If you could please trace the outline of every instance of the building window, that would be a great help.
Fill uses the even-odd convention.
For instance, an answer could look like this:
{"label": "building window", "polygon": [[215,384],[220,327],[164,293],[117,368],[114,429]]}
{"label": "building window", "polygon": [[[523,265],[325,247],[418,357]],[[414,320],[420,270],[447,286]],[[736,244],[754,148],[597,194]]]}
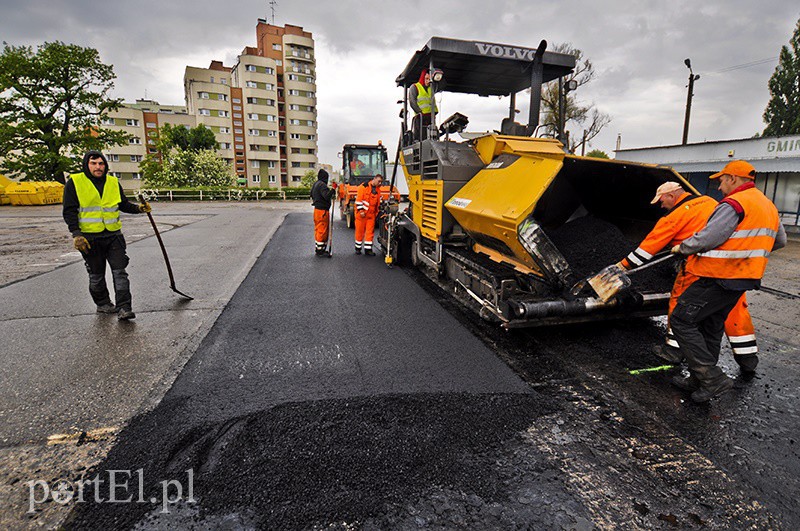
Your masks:
{"label": "building window", "polygon": [[248,131],[248,135],[253,136],[260,136],[260,131],[257,129],[249,129]]}
{"label": "building window", "polygon": [[275,161],[267,161],[268,168],[272,169],[276,167],[276,165]]}
{"label": "building window", "polygon": [[248,119],[253,120],[259,120],[259,115],[256,113],[248,113],[247,116]]}
{"label": "building window", "polygon": [[157,124],[153,122],[147,122],[146,125],[147,128],[157,128]]}
{"label": "building window", "polygon": [[256,66],[254,65],[246,65],[245,67],[246,71],[251,72],[256,72],[257,70]]}
{"label": "building window", "polygon": [[276,65],[278,66],[282,66],[282,61],[280,60],[276,60]]}
{"label": "building window", "polygon": [[254,183],[259,183],[261,182],[261,178],[260,175],[256,174],[252,176],[252,178]]}
{"label": "building window", "polygon": [[130,157],[130,161],[133,162],[137,162],[137,163],[142,161],[142,156],[140,155],[131,155]]}
{"label": "building window", "polygon": [[135,172],[131,174],[131,175],[133,179],[141,179],[141,174],[139,172]]}
{"label": "building window", "polygon": [[119,162],[120,159],[118,154],[107,154],[106,157],[109,162]]}
{"label": "building window", "polygon": [[308,135],[308,140],[315,140],[315,135]]}
{"label": "building window", "polygon": [[265,73],[270,75],[274,74],[274,69],[270,67],[266,67],[265,71],[267,72]]}
{"label": "building window", "polygon": [[306,82],[309,83],[313,84],[314,82],[314,78],[310,76],[307,76],[306,78]]}
{"label": "building window", "polygon": [[141,139],[142,138],[136,137],[132,137],[129,141],[130,144],[135,145],[140,145],[142,144]]}
{"label": "building window", "polygon": [[158,150],[154,148],[149,148],[147,153],[154,154],[158,153]]}
{"label": "building window", "polygon": [[[239,112],[234,112],[234,113],[233,117],[236,119],[240,119],[242,118],[242,114]],[[241,125],[241,122],[238,122],[234,124],[237,125]]]}
{"label": "building window", "polygon": [[282,48],[283,47],[279,44],[275,43],[272,44],[272,49],[275,50],[281,50]]}
{"label": "building window", "polygon": [[229,112],[225,110],[219,110],[218,112],[218,116],[223,117],[229,117]]}
{"label": "building window", "polygon": [[251,167],[254,168],[260,168],[260,161],[258,160],[251,160]]}
{"label": "building window", "polygon": [[233,110],[236,111],[241,111],[242,109],[241,105],[233,105]]}
{"label": "building window", "polygon": [[268,90],[274,90],[274,85],[270,83],[266,83],[265,85],[265,89]]}
{"label": "building window", "polygon": [[228,101],[228,96],[224,94],[218,94],[217,96],[218,100],[227,101]]}
{"label": "building window", "polygon": [[209,99],[210,97],[209,93],[207,92],[199,92],[199,97],[202,99]]}
{"label": "building window", "polygon": [[266,115],[266,120],[269,122],[275,122],[276,117],[273,115]]}
{"label": "building window", "polygon": [[239,98],[232,98],[232,103],[241,103],[241,99]]}
{"label": "building window", "polygon": [[291,119],[290,122],[291,125],[300,125],[300,120],[296,119]]}
{"label": "building window", "polygon": [[119,172],[115,172],[109,171],[108,174],[109,175],[113,177],[119,177]]}
{"label": "building window", "polygon": [[289,107],[290,110],[297,111],[299,110],[299,106],[295,104],[290,104]]}
{"label": "building window", "polygon": [[199,115],[204,116],[209,116],[211,115],[210,110],[206,109],[199,109],[198,112]]}
{"label": "building window", "polygon": [[270,106],[274,106],[275,104],[275,100],[271,99],[267,99],[266,101],[266,105]]}
{"label": "building window", "polygon": [[240,128],[235,128],[234,131],[235,134],[242,134],[243,132],[244,131]]}
{"label": "building window", "polygon": [[290,135],[290,139],[300,139],[301,137],[301,135],[300,134],[292,133]]}
{"label": "building window", "polygon": [[220,142],[219,145],[219,149],[224,150],[231,149],[231,143],[225,142]]}
{"label": "building window", "polygon": [[292,179],[293,182],[300,182],[301,180],[301,176],[293,176]]}
{"label": "building window", "polygon": [[299,168],[301,167],[301,163],[299,162],[292,162],[292,167],[295,168]]}
{"label": "building window", "polygon": [[106,117],[101,120],[101,123],[104,125],[115,125],[115,121],[114,118],[112,118]]}
{"label": "building window", "polygon": [[294,81],[298,80],[298,76],[293,74],[289,74],[288,76],[288,80]]}
{"label": "building window", "polygon": [[314,126],[314,121],[310,120],[305,121],[307,122],[307,126],[312,127]]}
{"label": "building window", "polygon": [[269,182],[271,183],[275,183],[276,181],[276,177],[273,175],[269,175]]}
{"label": "building window", "polygon": [[246,81],[245,86],[248,88],[257,88],[258,84],[254,81],[248,81],[250,80]]}
{"label": "building window", "polygon": [[289,91],[289,95],[298,96],[300,95],[299,91],[295,89],[290,89]]}
{"label": "building window", "polygon": [[230,132],[230,128],[226,127],[220,127],[219,129],[219,133],[224,134],[229,134]]}
{"label": "building window", "polygon": [[129,126],[139,126],[139,121],[135,119],[126,119],[126,125]]}
{"label": "building window", "polygon": [[276,132],[273,130],[268,130],[267,132],[267,136],[270,137],[274,137],[276,136]]}

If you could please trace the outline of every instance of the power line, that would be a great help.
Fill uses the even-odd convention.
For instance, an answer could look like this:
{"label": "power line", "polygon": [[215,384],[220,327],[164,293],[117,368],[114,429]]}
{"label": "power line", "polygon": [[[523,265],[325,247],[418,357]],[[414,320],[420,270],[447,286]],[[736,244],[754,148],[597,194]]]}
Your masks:
{"label": "power line", "polygon": [[741,69],[748,68],[776,61],[779,57],[771,57],[769,58],[761,59],[749,62],[731,66],[706,74],[704,75],[712,75],[730,72]]}

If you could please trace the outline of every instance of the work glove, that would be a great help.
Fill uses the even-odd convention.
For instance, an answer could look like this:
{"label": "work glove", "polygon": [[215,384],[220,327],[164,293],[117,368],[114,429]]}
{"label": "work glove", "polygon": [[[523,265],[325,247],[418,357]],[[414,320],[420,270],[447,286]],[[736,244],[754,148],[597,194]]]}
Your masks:
{"label": "work glove", "polygon": [[143,201],[139,206],[139,209],[141,213],[149,213],[153,210],[152,209],[150,205],[147,201]]}
{"label": "work glove", "polygon": [[683,254],[680,249],[680,244],[678,244],[671,248],[670,253],[683,256]]}
{"label": "work glove", "polygon": [[613,265],[623,271],[626,271],[628,268],[623,265],[623,261],[620,261],[616,263]]}
{"label": "work glove", "polygon": [[83,236],[75,236],[73,240],[73,244],[75,249],[83,253],[88,253],[91,247],[87,239]]}

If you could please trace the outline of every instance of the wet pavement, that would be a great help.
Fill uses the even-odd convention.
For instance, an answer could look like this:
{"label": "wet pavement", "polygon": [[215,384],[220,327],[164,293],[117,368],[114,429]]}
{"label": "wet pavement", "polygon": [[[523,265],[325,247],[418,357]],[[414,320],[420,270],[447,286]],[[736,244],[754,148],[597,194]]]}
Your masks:
{"label": "wet pavement", "polygon": [[[119,470],[143,470],[142,503],[73,503],[67,528],[367,528],[526,528],[559,529],[627,528],[796,529],[800,524],[796,498],[800,488],[798,380],[797,300],[759,293],[752,298],[762,360],[756,379],[738,379],[735,391],[702,407],[668,384],[676,369],[633,376],[628,370],[662,365],[649,351],[663,335],[663,321],[647,320],[505,333],[471,315],[420,272],[385,268],[380,257],[353,256],[349,231],[337,223],[334,258],[312,257],[310,215],[289,214],[164,396],[153,409],[144,408],[127,423],[94,469],[72,470],[71,480]],[[786,258],[777,258],[766,284],[794,294],[799,290],[794,244]],[[187,481],[191,469],[193,499],[163,509],[160,498],[163,480]],[[739,374],[726,346],[722,364],[731,376]],[[139,481],[134,474],[127,490],[138,493]]]}

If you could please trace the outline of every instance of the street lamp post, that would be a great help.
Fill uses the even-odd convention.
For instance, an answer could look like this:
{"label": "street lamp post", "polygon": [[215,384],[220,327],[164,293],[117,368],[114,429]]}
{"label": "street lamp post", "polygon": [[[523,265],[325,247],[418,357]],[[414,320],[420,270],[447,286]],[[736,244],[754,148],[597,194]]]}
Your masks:
{"label": "street lamp post", "polygon": [[559,78],[558,95],[558,118],[557,139],[566,146],[568,152],[569,151],[568,138],[567,134],[565,133],[566,115],[567,94],[576,89],[578,85],[577,81],[573,79],[565,81],[563,78]]}
{"label": "street lamp post", "polygon": [[690,58],[686,58],[684,62],[689,70],[688,87],[683,134],[682,145],[686,145],[688,138],[688,132],[690,117],[693,93],[694,82],[700,78],[700,75],[694,75],[692,70]]}

